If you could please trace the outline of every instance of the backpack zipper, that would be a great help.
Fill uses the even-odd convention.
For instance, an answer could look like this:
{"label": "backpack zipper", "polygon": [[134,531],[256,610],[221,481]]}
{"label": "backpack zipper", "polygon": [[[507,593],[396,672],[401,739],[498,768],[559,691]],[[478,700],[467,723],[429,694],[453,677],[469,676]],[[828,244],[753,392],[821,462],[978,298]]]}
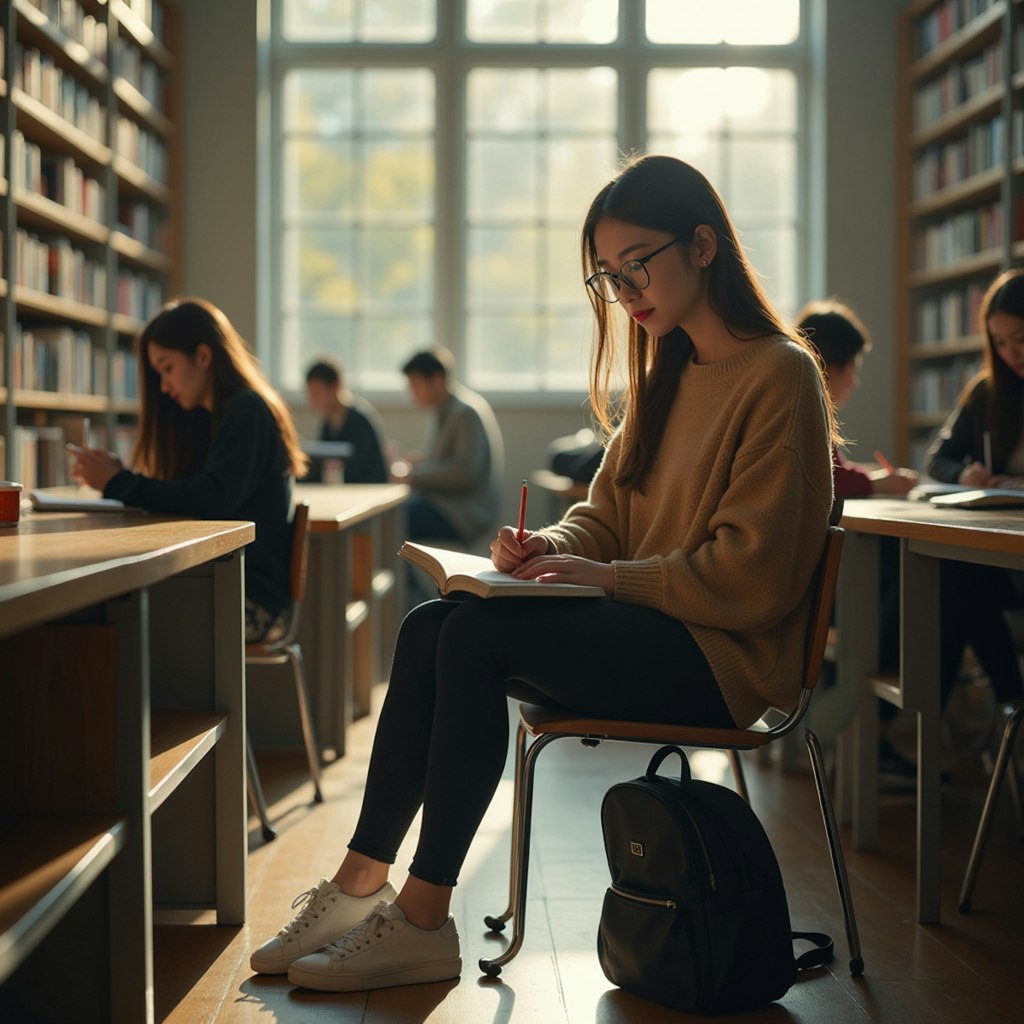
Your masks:
{"label": "backpack zipper", "polygon": [[717,892],[717,885],[709,854],[701,831],[691,812],[684,803],[680,802],[680,806],[690,821],[702,850],[707,870],[710,887],[713,892]]}
{"label": "backpack zipper", "polygon": [[661,907],[667,909],[676,909],[677,905],[675,901],[670,899],[663,899],[641,896],[625,890],[613,883],[609,886],[613,892],[622,897],[635,902]]}

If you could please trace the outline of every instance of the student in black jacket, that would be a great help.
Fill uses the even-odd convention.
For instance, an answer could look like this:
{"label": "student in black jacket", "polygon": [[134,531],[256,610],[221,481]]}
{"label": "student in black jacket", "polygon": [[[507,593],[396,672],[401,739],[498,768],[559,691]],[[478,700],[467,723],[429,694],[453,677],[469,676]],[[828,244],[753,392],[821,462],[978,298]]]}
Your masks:
{"label": "student in black jacket", "polygon": [[257,539],[246,549],[246,641],[271,638],[282,629],[290,601],[289,579],[291,496],[292,477],[303,474],[307,463],[288,409],[267,380],[235,328],[219,308],[199,298],[170,301],[145,327],[138,340],[141,405],[139,434],[132,463],[138,472],[129,471],[113,453],[91,448],[78,453],[72,475],[110,497],[158,513],[213,519],[254,520]]}

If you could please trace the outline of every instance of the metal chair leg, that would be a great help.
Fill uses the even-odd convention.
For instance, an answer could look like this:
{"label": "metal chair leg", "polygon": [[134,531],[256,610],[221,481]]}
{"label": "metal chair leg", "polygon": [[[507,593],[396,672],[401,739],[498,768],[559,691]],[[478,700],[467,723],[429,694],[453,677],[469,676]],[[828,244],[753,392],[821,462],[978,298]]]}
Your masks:
{"label": "metal chair leg", "polygon": [[517,729],[514,759],[514,780],[512,826],[511,834],[508,906],[500,916],[485,916],[484,922],[491,932],[503,932],[506,923],[513,915],[517,890],[516,863],[516,851],[518,847],[518,838],[521,825],[520,819],[522,780],[525,757],[527,732],[525,726],[520,722]]}
{"label": "metal chair leg", "polygon": [[741,796],[746,803],[750,803],[749,793],[746,782],[739,751],[731,749],[727,751],[734,778],[737,793]]}
{"label": "metal chair leg", "polygon": [[251,739],[246,735],[247,786],[250,801],[260,820],[264,840],[268,842],[276,838],[277,832],[270,824],[269,815],[256,764]]}
{"label": "metal chair leg", "polygon": [[805,738],[827,837],[831,859],[842,906],[850,958],[849,968],[852,975],[863,975],[864,965],[853,903],[841,844],[819,742],[812,730],[806,729]]}
{"label": "metal chair leg", "polygon": [[522,946],[525,927],[525,915],[527,894],[534,771],[538,754],[550,742],[561,737],[557,733],[537,738],[526,750],[518,813],[519,821],[517,844],[513,850],[514,884],[513,934],[509,945],[503,953],[494,959],[481,958],[477,963],[481,972],[490,977],[497,977],[501,971],[518,953]]}
{"label": "metal chair leg", "polygon": [[961,913],[967,913],[971,910],[973,891],[991,825],[992,817],[998,798],[1002,783],[1008,767],[1015,778],[1016,773],[1011,761],[1017,731],[1024,714],[1024,707],[1019,707],[1007,719],[979,823],[972,847],[959,899],[959,909]]}
{"label": "metal chair leg", "polygon": [[309,709],[309,701],[305,678],[301,648],[296,642],[285,648],[292,666],[301,725],[309,769],[315,792],[315,802],[319,803],[323,802],[319,750]]}

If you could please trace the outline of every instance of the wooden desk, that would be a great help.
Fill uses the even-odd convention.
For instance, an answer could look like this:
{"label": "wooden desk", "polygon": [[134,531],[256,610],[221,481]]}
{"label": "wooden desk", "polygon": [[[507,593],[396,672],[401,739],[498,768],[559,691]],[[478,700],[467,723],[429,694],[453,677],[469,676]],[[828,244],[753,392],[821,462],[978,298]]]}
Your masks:
{"label": "wooden desk", "polygon": [[[942,558],[1024,570],[1024,510],[962,510],[937,508],[926,503],[887,499],[846,500],[841,526],[848,530],[839,585],[837,620],[840,638],[837,669],[839,686],[858,695],[856,726],[853,810],[854,843],[859,850],[878,846],[878,719],[875,695],[918,714],[917,868],[917,919],[923,923],[940,920],[940,749],[939,564]],[[877,670],[877,614],[879,538],[892,537],[899,541],[901,586],[900,672],[894,685],[870,684]]]}
{"label": "wooden desk", "polygon": [[29,514],[17,528],[0,530],[0,746],[0,1019],[109,1020],[131,1024],[153,1021],[153,906],[215,906],[218,924],[241,925],[245,918],[246,872],[245,711],[242,548],[255,537],[253,523],[163,520],[139,514]]}
{"label": "wooden desk", "polygon": [[315,485],[296,485],[293,496],[310,504],[311,542],[307,596],[299,635],[308,667],[307,675],[320,746],[332,748],[336,757],[344,755],[346,731],[353,718],[370,712],[370,689],[389,672],[394,641],[405,607],[403,573],[398,570],[397,552],[405,533],[403,506],[410,492],[405,484]]}

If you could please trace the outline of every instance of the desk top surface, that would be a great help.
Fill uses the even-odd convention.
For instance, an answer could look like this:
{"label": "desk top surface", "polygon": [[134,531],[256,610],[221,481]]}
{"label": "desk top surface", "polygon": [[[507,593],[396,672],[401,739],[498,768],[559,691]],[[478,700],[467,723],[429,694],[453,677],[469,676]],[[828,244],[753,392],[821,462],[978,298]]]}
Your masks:
{"label": "desk top surface", "polygon": [[297,484],[293,490],[293,499],[305,501],[310,505],[310,525],[313,533],[340,531],[395,508],[404,503],[409,495],[409,487],[404,484],[348,484],[334,485],[312,484]]}
{"label": "desk top surface", "polygon": [[17,526],[0,528],[0,637],[162,580],[235,551],[254,540],[255,526],[250,522],[189,520],[161,518],[136,513],[96,512],[92,513],[27,513]]}
{"label": "desk top surface", "polygon": [[1024,509],[962,509],[938,507],[924,501],[867,498],[845,500],[841,525],[855,532],[923,541],[960,547],[1024,555]]}

